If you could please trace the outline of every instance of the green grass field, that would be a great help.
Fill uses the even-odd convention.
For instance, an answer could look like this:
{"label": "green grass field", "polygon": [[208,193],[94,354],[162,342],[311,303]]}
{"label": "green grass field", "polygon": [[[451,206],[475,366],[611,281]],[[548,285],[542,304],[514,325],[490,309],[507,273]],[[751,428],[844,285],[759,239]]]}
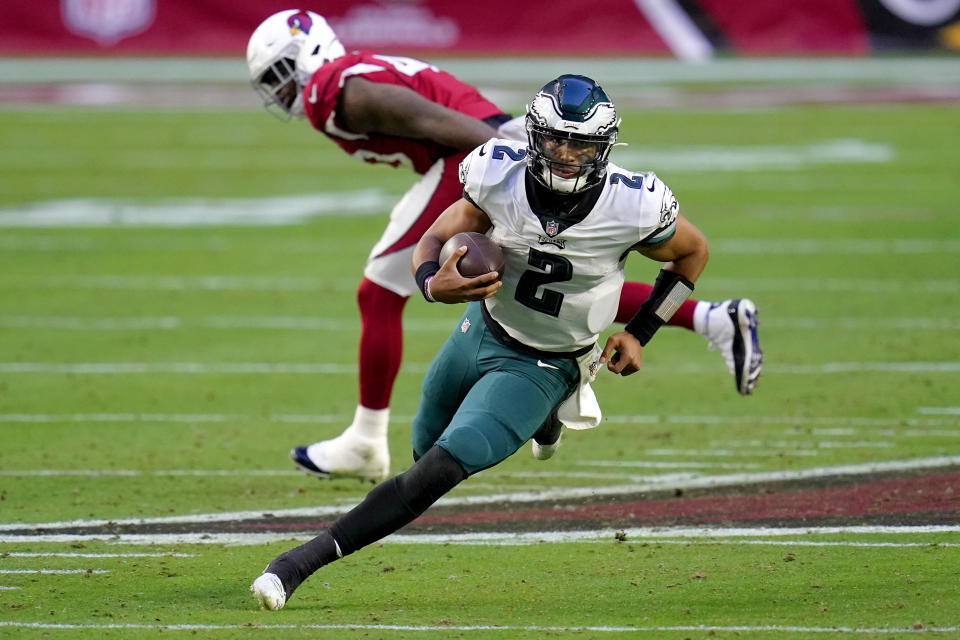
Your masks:
{"label": "green grass field", "polygon": [[[157,225],[65,223],[54,214],[90,206],[119,221],[121,205],[137,208],[235,207],[250,198],[333,193],[347,206],[365,189],[386,204],[409,186],[412,174],[354,162],[303,123],[280,124],[258,111],[101,110],[40,107],[0,110],[0,519],[5,527],[73,520],[117,520],[346,505],[360,500],[369,486],[355,481],[319,481],[297,473],[286,458],[289,447],[338,434],[351,418],[356,401],[355,357],[359,323],[353,295],[368,251],[383,230],[389,203],[356,216],[329,213],[288,224]],[[653,168],[675,190],[683,212],[709,236],[713,256],[695,292],[703,300],[749,295],[759,306],[766,367],[755,396],[740,398],[719,357],[694,333],[665,329],[645,352],[645,370],[625,380],[601,373],[596,386],[607,420],[597,431],[571,433],[555,460],[537,463],[527,449],[456,488],[451,498],[542,490],[663,484],[739,474],[810,472],[844,465],[901,464],[943,458],[942,466],[960,465],[960,231],[956,104],[904,103],[743,109],[623,111],[621,161],[631,169]],[[146,637],[150,636],[390,638],[841,638],[960,638],[960,527],[925,532],[885,530],[698,536],[666,529],[650,536],[515,545],[387,542],[321,570],[279,614],[257,611],[247,585],[290,539],[260,544],[136,544],[124,538],[20,541],[0,529],[0,637]],[[395,390],[390,441],[394,473],[410,465],[409,430],[423,372],[461,310],[410,300],[403,368]],[[627,263],[630,278],[650,281],[659,267],[636,256]],[[47,226],[13,221],[50,215]]]}

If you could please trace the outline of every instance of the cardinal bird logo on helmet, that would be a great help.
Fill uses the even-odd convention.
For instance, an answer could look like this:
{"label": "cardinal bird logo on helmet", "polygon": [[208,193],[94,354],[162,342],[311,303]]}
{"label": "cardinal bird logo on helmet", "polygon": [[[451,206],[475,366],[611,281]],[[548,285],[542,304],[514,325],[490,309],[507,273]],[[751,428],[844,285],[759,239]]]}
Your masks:
{"label": "cardinal bird logo on helmet", "polygon": [[296,35],[300,33],[309,34],[312,27],[312,20],[306,12],[302,11],[289,17],[287,21],[291,34]]}

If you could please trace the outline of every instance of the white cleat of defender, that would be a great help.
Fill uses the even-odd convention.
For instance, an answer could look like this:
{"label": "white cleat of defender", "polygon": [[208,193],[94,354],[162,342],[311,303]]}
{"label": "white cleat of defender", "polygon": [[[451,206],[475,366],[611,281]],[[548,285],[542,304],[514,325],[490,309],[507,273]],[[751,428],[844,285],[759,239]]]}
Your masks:
{"label": "white cleat of defender", "polygon": [[301,470],[321,478],[342,477],[356,477],[366,481],[379,482],[386,479],[389,475],[390,459],[386,438],[380,439],[363,438],[348,431],[335,438],[315,443],[305,447],[295,447],[290,453],[290,457]]}
{"label": "white cleat of defender", "polygon": [[286,600],[286,594],[283,586],[278,576],[272,573],[264,573],[257,578],[253,583],[250,588],[261,609],[276,611],[284,607]]}
{"label": "white cleat of defender", "polygon": [[[734,377],[737,391],[743,395],[751,395],[762,372],[763,356],[758,337],[758,312],[755,304],[750,299],[733,299],[711,304],[696,330],[707,339],[711,350],[719,350],[730,372]],[[555,426],[554,432],[547,432],[546,425],[531,439],[533,458],[540,460],[546,460],[552,457],[561,445],[562,430]],[[552,438],[556,433],[556,440],[551,444],[543,444],[537,441],[538,436],[548,440]]]}
{"label": "white cleat of defender", "polygon": [[702,333],[712,348],[720,351],[730,373],[734,375],[737,391],[746,396],[752,393],[762,372],[763,358],[757,331],[758,321],[758,312],[754,303],[748,299],[734,299],[720,302],[712,305],[706,314]]}

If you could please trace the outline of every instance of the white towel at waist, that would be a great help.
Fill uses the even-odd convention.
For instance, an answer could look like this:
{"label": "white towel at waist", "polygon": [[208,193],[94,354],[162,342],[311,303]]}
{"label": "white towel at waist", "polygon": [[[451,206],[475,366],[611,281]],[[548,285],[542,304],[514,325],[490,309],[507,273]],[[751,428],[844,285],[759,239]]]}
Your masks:
{"label": "white towel at waist", "polygon": [[596,343],[591,351],[577,359],[580,372],[580,383],[578,389],[561,404],[558,409],[558,418],[567,428],[579,430],[593,428],[599,425],[602,418],[602,412],[595,394],[590,384],[595,378],[600,366],[599,359],[603,351]]}

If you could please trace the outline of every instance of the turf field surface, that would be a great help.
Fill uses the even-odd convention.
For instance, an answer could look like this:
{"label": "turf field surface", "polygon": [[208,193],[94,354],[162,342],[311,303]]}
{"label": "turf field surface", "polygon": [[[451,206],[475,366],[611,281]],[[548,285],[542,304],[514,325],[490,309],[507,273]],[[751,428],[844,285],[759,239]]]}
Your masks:
{"label": "turf field surface", "polygon": [[[136,637],[165,632],[216,637],[488,637],[823,638],[958,637],[958,468],[960,344],[960,235],[956,211],[955,101],[897,101],[897,87],[956,86],[944,77],[892,82],[706,82],[678,88],[694,108],[649,108],[624,110],[622,165],[656,169],[711,241],[712,259],[696,291],[705,300],[747,295],[758,303],[767,368],[754,397],[738,397],[720,359],[697,335],[664,330],[645,353],[645,369],[626,380],[601,375],[597,388],[607,419],[597,431],[569,434],[555,460],[536,462],[526,448],[499,466],[470,479],[400,535],[321,570],[279,614],[257,611],[246,589],[269,559],[361,499],[369,486],[355,481],[322,482],[295,472],[285,456],[291,446],[338,434],[354,412],[358,321],[353,294],[366,254],[411,175],[351,161],[305,126],[279,124],[257,110],[115,109],[12,105],[3,112],[0,191],[0,552],[0,634],[15,637]],[[420,376],[458,316],[458,309],[410,301],[407,310],[405,363],[395,391],[390,443],[395,473],[409,465],[409,421],[416,409]],[[627,262],[631,278],[650,280],[657,267],[636,257]],[[857,101],[811,100],[840,83]],[[863,84],[884,88],[883,99],[864,102]],[[758,87],[774,88],[779,98],[757,104]],[[725,106],[717,97],[751,97]]]}

